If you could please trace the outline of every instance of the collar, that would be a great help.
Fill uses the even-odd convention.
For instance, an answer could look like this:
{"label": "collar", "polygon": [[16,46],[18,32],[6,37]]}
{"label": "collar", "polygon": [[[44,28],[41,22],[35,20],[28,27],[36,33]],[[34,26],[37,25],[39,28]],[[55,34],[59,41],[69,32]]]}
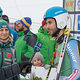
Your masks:
{"label": "collar", "polygon": [[8,38],[5,40],[0,39],[0,42],[5,43],[7,43],[9,40],[9,38]]}
{"label": "collar", "polygon": [[8,47],[10,44],[9,40],[7,43],[4,43],[0,42],[0,48]]}
{"label": "collar", "polygon": [[24,34],[26,34],[31,30],[27,29],[29,30],[24,31]]}

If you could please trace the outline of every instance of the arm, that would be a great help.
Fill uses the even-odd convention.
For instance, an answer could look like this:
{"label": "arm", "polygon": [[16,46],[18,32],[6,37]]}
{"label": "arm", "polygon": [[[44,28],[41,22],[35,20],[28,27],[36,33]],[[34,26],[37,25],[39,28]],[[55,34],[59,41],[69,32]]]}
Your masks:
{"label": "arm", "polygon": [[30,46],[28,46],[28,48],[26,52],[26,53],[21,55],[21,60],[24,61],[29,61],[29,60],[32,55],[34,51],[34,50],[35,49]]}
{"label": "arm", "polygon": [[20,74],[21,71],[19,65],[18,64],[14,64],[9,66],[3,67],[0,69],[0,80],[4,80],[9,78],[12,77],[16,76],[16,75]]}
{"label": "arm", "polygon": [[36,44],[37,40],[37,36],[33,34],[34,35],[26,35],[24,39],[25,42],[26,40],[27,44],[26,43],[27,47],[26,53],[22,54],[21,58],[22,60],[23,61],[27,60],[25,61],[29,60],[29,59],[32,55],[34,51],[34,47]]}
{"label": "arm", "polygon": [[0,80],[4,80],[15,76],[21,73],[22,73],[23,68],[27,67],[26,72],[27,73],[28,73],[32,70],[30,70],[32,65],[31,63],[26,61],[27,62],[23,62],[14,64],[7,66],[1,68],[0,71]]}

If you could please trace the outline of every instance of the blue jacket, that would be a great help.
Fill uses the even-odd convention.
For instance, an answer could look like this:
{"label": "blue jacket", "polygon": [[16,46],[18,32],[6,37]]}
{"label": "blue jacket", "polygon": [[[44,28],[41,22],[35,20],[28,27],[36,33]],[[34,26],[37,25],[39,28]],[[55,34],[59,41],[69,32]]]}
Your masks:
{"label": "blue jacket", "polygon": [[12,35],[13,39],[13,46],[14,46],[16,41],[18,37],[18,36],[17,32],[10,28],[10,31]]}

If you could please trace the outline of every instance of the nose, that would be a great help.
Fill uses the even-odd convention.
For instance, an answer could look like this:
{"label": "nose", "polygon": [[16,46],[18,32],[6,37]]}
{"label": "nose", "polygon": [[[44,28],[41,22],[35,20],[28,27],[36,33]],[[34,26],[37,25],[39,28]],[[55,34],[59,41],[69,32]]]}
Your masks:
{"label": "nose", "polygon": [[3,31],[4,35],[6,32],[4,29]]}

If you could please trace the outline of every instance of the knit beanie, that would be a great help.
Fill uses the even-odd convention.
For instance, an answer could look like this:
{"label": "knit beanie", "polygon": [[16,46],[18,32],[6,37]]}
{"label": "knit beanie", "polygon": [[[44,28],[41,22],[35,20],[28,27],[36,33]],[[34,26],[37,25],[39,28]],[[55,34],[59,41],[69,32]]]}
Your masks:
{"label": "knit beanie", "polygon": [[[44,59],[42,54],[40,52],[36,52],[36,53],[33,58],[34,59],[35,58],[37,58],[41,60],[43,64]],[[33,59],[32,61],[33,64]]]}
{"label": "knit beanie", "polygon": [[23,17],[20,21],[22,25],[23,25],[29,29],[32,23],[31,18],[27,17]]}
{"label": "knit beanie", "polygon": [[9,19],[7,15],[2,15],[2,19],[8,22],[9,24]]}
{"label": "knit beanie", "polygon": [[42,27],[46,24],[47,24],[45,19],[44,21],[43,19],[42,23]]}
{"label": "knit beanie", "polygon": [[18,25],[20,21],[21,20],[17,20],[15,23],[15,25]]}
{"label": "knit beanie", "polygon": [[3,12],[1,8],[0,7],[0,15],[1,17]]}
{"label": "knit beanie", "polygon": [[8,23],[6,21],[2,20],[0,20],[0,28],[8,28],[10,31]]}

